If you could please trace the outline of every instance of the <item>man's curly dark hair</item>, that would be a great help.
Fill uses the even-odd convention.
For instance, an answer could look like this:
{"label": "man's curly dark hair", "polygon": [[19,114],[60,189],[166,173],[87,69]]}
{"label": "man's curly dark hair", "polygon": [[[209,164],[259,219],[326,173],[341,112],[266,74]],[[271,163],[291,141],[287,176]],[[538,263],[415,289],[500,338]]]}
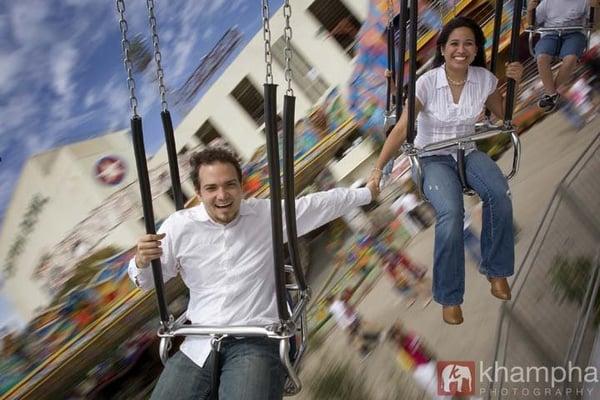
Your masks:
{"label": "man's curly dark hair", "polygon": [[202,165],[211,165],[218,162],[223,163],[229,163],[235,168],[240,184],[242,183],[242,172],[240,164],[235,155],[227,149],[220,147],[210,147],[194,154],[190,159],[191,170],[190,177],[196,191],[200,193],[199,170]]}

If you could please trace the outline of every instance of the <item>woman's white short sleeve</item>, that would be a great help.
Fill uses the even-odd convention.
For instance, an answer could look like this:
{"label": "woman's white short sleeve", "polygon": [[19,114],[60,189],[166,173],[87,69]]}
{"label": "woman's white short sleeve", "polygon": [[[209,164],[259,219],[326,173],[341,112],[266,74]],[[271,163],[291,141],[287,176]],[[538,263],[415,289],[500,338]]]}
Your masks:
{"label": "woman's white short sleeve", "polygon": [[428,97],[429,97],[435,88],[435,82],[434,80],[435,76],[430,71],[429,71],[418,78],[415,84],[415,95],[418,101],[424,106],[427,104]]}
{"label": "woman's white short sleeve", "polygon": [[498,78],[493,74],[489,71],[485,70],[487,73],[485,74],[487,80],[486,85],[486,89],[487,97],[488,97],[492,94],[493,94],[497,87],[498,82]]}

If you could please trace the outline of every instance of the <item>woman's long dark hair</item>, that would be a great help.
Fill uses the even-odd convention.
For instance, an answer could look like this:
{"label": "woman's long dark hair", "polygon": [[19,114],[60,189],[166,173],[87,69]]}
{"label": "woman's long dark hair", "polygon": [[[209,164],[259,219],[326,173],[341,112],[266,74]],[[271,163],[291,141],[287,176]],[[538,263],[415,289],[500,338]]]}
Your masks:
{"label": "woman's long dark hair", "polygon": [[455,29],[463,27],[469,28],[473,33],[475,37],[475,43],[477,47],[477,53],[474,60],[471,64],[473,66],[486,67],[485,53],[485,37],[481,28],[474,20],[464,17],[459,16],[454,18],[445,25],[439,35],[436,44],[436,53],[434,57],[432,68],[440,67],[445,61],[441,51],[448,41],[450,35]]}

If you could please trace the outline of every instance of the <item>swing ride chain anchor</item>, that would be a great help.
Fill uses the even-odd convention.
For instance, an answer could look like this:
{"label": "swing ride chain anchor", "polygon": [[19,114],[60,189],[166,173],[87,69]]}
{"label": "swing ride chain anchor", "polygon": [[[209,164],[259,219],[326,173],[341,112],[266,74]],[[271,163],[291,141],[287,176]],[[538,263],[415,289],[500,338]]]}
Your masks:
{"label": "swing ride chain anchor", "polygon": [[285,21],[284,35],[285,41],[284,56],[285,54],[285,70],[284,74],[287,84],[287,88],[286,95],[291,96],[295,96],[292,88],[292,83],[293,73],[291,67],[292,51],[291,44],[292,34],[292,30],[290,22],[292,11],[289,0],[285,0],[283,10]]}
{"label": "swing ride chain anchor", "polygon": [[151,29],[153,46],[154,50],[154,57],[157,67],[157,77],[159,84],[159,88],[161,101],[162,111],[168,111],[168,106],[166,98],[166,88],[164,82],[164,72],[162,66],[162,55],[160,51],[159,44],[159,37],[157,31],[157,22],[154,13],[154,0],[148,0],[146,1],[149,18],[149,24]]}
{"label": "swing ride chain anchor", "polygon": [[280,339],[281,338],[289,338],[295,335],[296,328],[296,324],[293,320],[289,319],[289,320],[282,321],[277,328],[276,332]]}
{"label": "swing ride chain anchor", "polygon": [[133,118],[134,117],[139,117],[137,112],[138,102],[135,93],[135,81],[133,77],[133,65],[130,56],[130,43],[127,38],[128,26],[125,16],[125,7],[124,0],[117,0],[116,2],[119,15],[119,23],[121,34],[121,45],[123,52],[123,61],[127,74],[127,84],[130,96],[129,100]]}
{"label": "swing ride chain anchor", "polygon": [[173,337],[170,333],[172,330],[175,324],[175,320],[173,316],[174,315],[169,315],[169,319],[167,322],[161,321],[160,322],[160,326],[157,332],[157,336],[161,337]]}
{"label": "swing ride chain anchor", "polygon": [[269,22],[269,4],[268,0],[262,0],[262,9],[263,29],[264,47],[266,70],[266,77],[265,82],[268,84],[273,84],[272,65],[271,38],[271,34]]}
{"label": "swing ride chain anchor", "polygon": [[392,0],[388,0],[387,7],[388,26],[391,26],[393,23],[394,15],[394,11],[393,4]]}
{"label": "swing ride chain anchor", "polygon": [[408,156],[417,156],[418,154],[418,149],[411,143],[403,143],[401,147],[402,152]]}

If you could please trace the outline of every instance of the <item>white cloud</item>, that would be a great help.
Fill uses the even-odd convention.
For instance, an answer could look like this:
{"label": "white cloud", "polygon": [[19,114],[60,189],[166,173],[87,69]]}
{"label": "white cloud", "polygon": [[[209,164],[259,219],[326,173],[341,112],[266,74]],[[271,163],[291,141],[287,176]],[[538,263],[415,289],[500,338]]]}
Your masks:
{"label": "white cloud", "polygon": [[[154,75],[154,70],[141,77],[137,80],[138,85],[136,89],[136,94],[138,101],[138,112],[142,117],[146,117],[152,105],[157,103],[160,98],[157,81],[151,80]],[[122,104],[123,109],[128,110],[129,99],[127,102]]]}
{"label": "white cloud", "polygon": [[48,149],[53,147],[57,140],[57,138],[53,132],[47,132],[39,133],[28,132],[23,139],[23,143],[29,155],[37,154],[47,150]]}
{"label": "white cloud", "polygon": [[11,2],[7,3],[10,7],[8,12],[10,16],[11,26],[11,30],[15,39],[20,46],[36,47],[43,43],[47,43],[53,39],[46,29],[45,19],[50,13],[51,2],[40,0],[22,0],[17,2]]}
{"label": "white cloud", "polygon": [[248,1],[246,0],[235,0],[228,8],[228,12],[230,13],[234,13],[243,12],[248,9],[249,5],[250,6]]}
{"label": "white cloud", "polygon": [[203,32],[202,37],[202,39],[205,41],[209,40],[212,35],[213,35],[214,31],[213,27],[211,26],[210,26]]}
{"label": "white cloud", "polygon": [[88,9],[88,8],[93,6],[98,3],[97,0],[61,0],[62,2],[63,3],[69,6],[83,8]]}
{"label": "white cloud", "polygon": [[166,29],[165,31],[160,33],[161,39],[163,41],[166,43],[166,42],[170,42],[174,39],[175,35],[175,31],[172,29]]}
{"label": "white cloud", "polygon": [[[149,35],[148,13],[146,6],[146,1],[128,1],[126,4],[126,11],[125,15],[128,23],[129,33],[129,39],[137,32],[141,32],[145,35]],[[160,9],[157,2],[155,2],[155,13],[160,29],[160,25],[162,20],[160,13],[159,15]],[[118,28],[118,15],[115,6],[115,23]]]}
{"label": "white cloud", "polygon": [[52,118],[63,122],[64,126],[69,126],[68,120],[72,118],[74,104],[76,92],[75,93],[76,86],[73,80],[73,70],[78,61],[79,57],[78,51],[70,44],[64,43],[56,46],[50,53],[55,54],[55,60],[50,65],[51,86],[57,97],[51,104],[51,114]]}
{"label": "white cloud", "polygon": [[13,91],[19,84],[19,79],[16,78],[23,68],[24,60],[20,51],[14,51],[10,52],[0,52],[0,71],[3,71],[0,74],[0,94],[3,97]]}
{"label": "white cloud", "polygon": [[208,17],[212,17],[214,13],[222,11],[221,9],[225,2],[225,0],[214,0],[212,1],[211,1],[206,12],[208,15]]}
{"label": "white cloud", "polygon": [[206,19],[207,24],[201,24],[208,27],[210,22],[210,16],[207,10],[210,6],[210,1],[204,1],[200,2],[194,1],[187,1],[180,10],[174,7],[168,10],[170,19],[173,20],[172,25],[176,27],[174,31],[175,35],[164,42],[166,44],[162,47],[165,56],[164,60],[166,72],[170,82],[175,82],[183,79],[183,74],[186,73],[190,66],[190,57],[200,35],[199,21]]}
{"label": "white cloud", "polygon": [[191,1],[187,1],[184,6],[182,12],[175,10],[170,10],[175,12],[174,17],[174,22],[180,25],[183,29],[187,31],[193,27],[198,29],[197,24],[200,19],[205,19],[210,21],[210,17],[213,17],[207,11],[210,6],[210,0],[206,0],[199,2]]}
{"label": "white cloud", "polygon": [[57,95],[62,96],[67,96],[73,91],[74,87],[72,80],[72,71],[78,59],[78,52],[70,44],[60,44],[51,52],[56,57],[50,64],[52,79],[52,85]]}
{"label": "white cloud", "polygon": [[174,79],[180,79],[181,75],[189,68],[190,62],[190,56],[194,47],[195,40],[188,40],[190,41],[178,41],[173,51],[172,58],[169,59],[168,64],[166,62],[164,66],[170,65]]}
{"label": "white cloud", "polygon": [[[130,114],[128,97],[123,68],[116,55],[119,49],[119,26],[115,3],[92,0],[21,0],[12,2],[4,2],[0,16],[0,113],[4,117],[0,129],[0,154],[4,159],[6,154],[20,162],[30,155],[64,143],[82,138],[82,134],[89,132],[100,134],[109,130],[127,128]],[[259,6],[245,0],[173,0],[169,2],[155,1],[166,85],[170,88],[180,86],[198,64],[202,56],[214,45],[215,37],[234,24],[259,26]],[[151,74],[136,77],[136,93],[140,101],[139,113],[143,116],[145,133],[161,133],[159,95]],[[138,32],[149,39],[148,18],[145,1],[126,2],[130,39]],[[0,175],[0,193],[10,192],[15,177]],[[240,10],[254,8],[256,16],[252,21],[242,21],[250,12],[242,16]],[[102,71],[89,61],[101,61]],[[104,62],[107,57],[115,58],[114,65]],[[0,216],[4,204],[0,196]],[[174,98],[168,97],[171,108]]]}
{"label": "white cloud", "polygon": [[116,75],[99,88],[94,88],[85,96],[93,102],[93,106],[89,107],[89,111],[102,110],[100,116],[102,120],[98,125],[104,127],[108,130],[113,130],[117,128],[122,128],[126,126],[130,116],[129,105],[129,94],[126,89],[124,81],[121,75]]}
{"label": "white cloud", "polygon": [[18,332],[26,326],[26,321],[18,313],[16,309],[8,299],[8,296],[0,292],[0,312],[3,317],[0,322],[0,332],[6,332],[4,333],[14,332]]}
{"label": "white cloud", "polygon": [[2,136],[7,135],[24,135],[25,133],[20,128],[26,124],[34,123],[36,116],[39,116],[40,108],[40,104],[35,93],[29,92],[18,92],[3,99],[5,102],[2,107],[2,115],[11,116],[2,119]]}
{"label": "white cloud", "polygon": [[97,92],[94,87],[94,89],[88,91],[84,96],[84,98],[83,103],[86,108],[87,109],[91,108],[94,105],[99,101],[99,97]]}
{"label": "white cloud", "polygon": [[[9,15],[0,13],[0,38],[5,39],[7,39],[12,36],[11,28],[10,23],[11,21]],[[0,40],[0,44],[2,44],[2,40]],[[0,48],[2,48],[1,45]]]}
{"label": "white cloud", "polygon": [[[79,130],[84,129],[89,132],[88,123],[93,120],[96,112],[91,111],[70,115],[60,115],[54,114],[56,118],[46,121],[48,126],[45,135],[38,135],[41,137],[36,137],[32,135],[31,147],[38,149],[34,152],[39,152],[73,141],[74,134],[80,135]],[[91,134],[98,134],[103,133],[104,125],[95,132]],[[77,140],[81,140],[78,136]]]}
{"label": "white cloud", "polygon": [[249,3],[244,0],[241,0],[242,4],[241,3],[239,10],[238,8],[238,12],[243,13],[245,13],[250,7]]}
{"label": "white cloud", "polygon": [[16,183],[20,172],[14,167],[2,165],[7,163],[7,161],[3,159],[1,163],[2,167],[0,169],[0,231],[2,230],[2,226],[3,216],[5,208],[9,205],[12,197],[13,187]]}

